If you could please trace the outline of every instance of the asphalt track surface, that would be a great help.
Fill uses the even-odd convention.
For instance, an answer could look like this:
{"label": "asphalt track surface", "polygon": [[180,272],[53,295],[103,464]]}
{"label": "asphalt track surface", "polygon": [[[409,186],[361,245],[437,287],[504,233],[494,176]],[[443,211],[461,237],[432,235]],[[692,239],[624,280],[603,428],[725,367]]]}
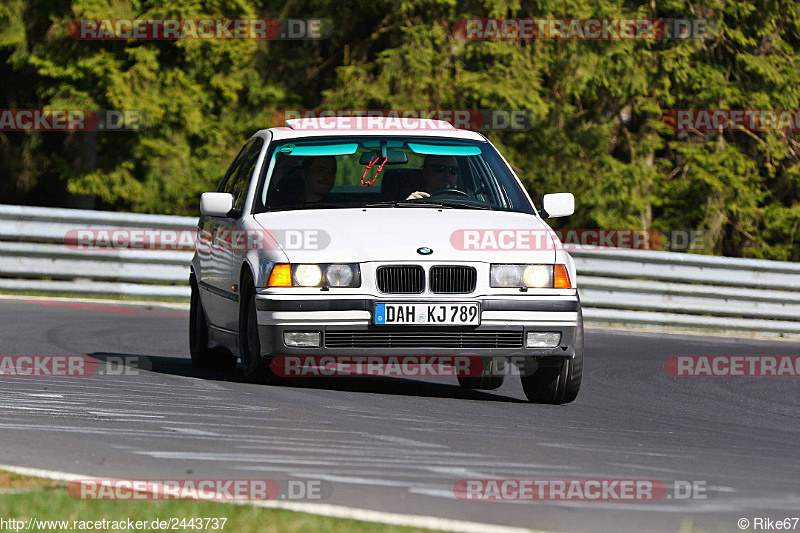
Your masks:
{"label": "asphalt track surface", "polygon": [[[669,355],[800,355],[798,342],[586,329],[586,361],[582,392],[574,403],[560,407],[526,404],[518,378],[507,379],[502,388],[487,393],[461,390],[452,378],[317,378],[275,387],[244,383],[240,369],[228,374],[193,370],[188,357],[187,309],[119,304],[87,305],[0,298],[0,355],[90,355],[102,361],[117,357],[141,357],[140,367],[118,375],[83,377],[0,377],[0,463],[121,479],[275,479],[328,480],[332,489],[324,504],[556,531],[738,531],[738,518],[769,517],[775,519],[800,515],[800,397],[797,378],[674,378],[662,366]],[[707,499],[643,501],[494,502],[460,501],[453,496],[453,483],[466,478],[563,479],[658,479],[670,487],[674,480],[705,482]]]}

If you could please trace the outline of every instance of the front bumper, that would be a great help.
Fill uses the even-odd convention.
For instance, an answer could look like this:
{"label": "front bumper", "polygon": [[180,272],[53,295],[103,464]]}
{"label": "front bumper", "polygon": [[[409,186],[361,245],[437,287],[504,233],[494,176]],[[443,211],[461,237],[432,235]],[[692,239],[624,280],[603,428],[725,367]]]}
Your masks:
{"label": "front bumper", "polygon": [[[398,299],[372,296],[329,299],[315,299],[259,294],[256,298],[257,315],[263,356],[286,355],[459,355],[572,358],[575,354],[575,343],[580,305],[577,295],[571,296],[508,298],[489,297],[437,298],[436,302],[478,302],[481,307],[481,324],[477,326],[377,326],[373,324],[373,311],[376,302],[398,301]],[[317,331],[321,333],[321,347],[305,348],[289,347],[284,344],[283,335],[284,331]],[[560,332],[562,341],[554,348],[525,348],[526,332]],[[429,346],[418,340],[397,342],[387,347],[385,339],[395,332],[405,339],[441,334],[435,345]],[[330,346],[326,336],[330,333],[341,339],[343,332],[361,340],[350,346],[335,345]],[[507,341],[494,346],[487,346],[486,338],[493,335],[507,339],[517,333],[522,341],[512,347]],[[367,339],[381,339],[371,346],[363,346]],[[450,346],[441,346],[445,337],[454,339]],[[404,299],[409,302],[424,300]],[[411,342],[412,346],[402,346]]]}

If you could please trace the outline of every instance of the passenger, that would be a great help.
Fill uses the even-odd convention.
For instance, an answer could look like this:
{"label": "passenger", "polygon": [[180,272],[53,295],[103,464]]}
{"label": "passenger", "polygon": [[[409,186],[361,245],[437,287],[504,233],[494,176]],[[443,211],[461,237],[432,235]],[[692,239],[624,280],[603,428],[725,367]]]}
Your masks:
{"label": "passenger", "polygon": [[312,156],[305,158],[301,166],[300,177],[301,175],[304,185],[304,197],[306,203],[318,203],[323,201],[327,196],[334,185],[336,179],[337,165],[335,156]]}
{"label": "passenger", "polygon": [[285,160],[299,161],[297,158],[287,157],[277,161],[274,172],[278,180],[269,202],[271,207],[284,207],[294,205],[320,203],[325,199],[335,183],[337,164],[334,156],[309,156],[304,158],[299,166]]}

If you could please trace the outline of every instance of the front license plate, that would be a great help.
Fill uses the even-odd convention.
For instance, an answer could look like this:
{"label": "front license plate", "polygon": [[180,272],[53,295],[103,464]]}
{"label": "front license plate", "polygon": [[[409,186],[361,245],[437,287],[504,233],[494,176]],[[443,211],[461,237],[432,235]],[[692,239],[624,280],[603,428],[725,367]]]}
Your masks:
{"label": "front license plate", "polygon": [[480,309],[478,303],[375,303],[374,324],[379,325],[480,325]]}

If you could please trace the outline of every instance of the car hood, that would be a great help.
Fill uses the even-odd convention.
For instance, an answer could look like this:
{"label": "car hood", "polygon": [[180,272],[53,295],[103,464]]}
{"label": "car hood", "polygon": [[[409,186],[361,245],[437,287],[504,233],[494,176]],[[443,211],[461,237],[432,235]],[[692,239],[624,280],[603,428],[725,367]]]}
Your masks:
{"label": "car hood", "polygon": [[[477,210],[422,208],[359,208],[268,212],[255,215],[256,222],[266,230],[274,232],[281,247],[291,263],[304,263],[390,261],[468,261],[526,263],[554,263],[555,249],[549,227],[535,216],[519,213]],[[429,248],[432,252],[429,256],[418,253],[419,248]]]}

